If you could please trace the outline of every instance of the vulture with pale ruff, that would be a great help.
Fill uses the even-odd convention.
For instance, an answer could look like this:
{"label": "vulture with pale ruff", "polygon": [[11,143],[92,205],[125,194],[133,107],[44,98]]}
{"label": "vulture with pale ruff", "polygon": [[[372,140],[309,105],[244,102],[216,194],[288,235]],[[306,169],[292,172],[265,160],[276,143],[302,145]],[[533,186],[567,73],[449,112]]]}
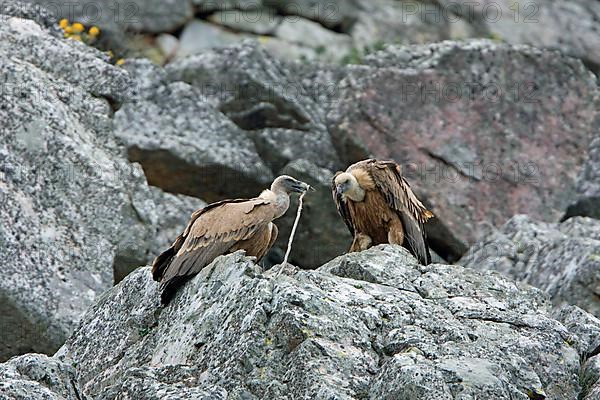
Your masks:
{"label": "vulture with pale ruff", "polygon": [[160,281],[161,303],[167,304],[181,285],[187,280],[198,273],[218,256],[244,249],[247,256],[255,256],[258,262],[274,244],[279,229],[272,221],[280,217],[287,211],[290,202],[289,195],[294,192],[301,193],[307,191],[310,185],[285,175],[275,179],[269,189],[264,190],[257,198],[225,200],[211,204],[194,212],[186,228],[168,249],[155,258],[152,265],[153,280]]}
{"label": "vulture with pale ruff", "polygon": [[337,172],[332,181],[332,194],[338,210],[353,237],[353,241],[349,251],[352,252],[364,250],[375,245],[387,243],[401,245],[417,258],[421,264],[427,265],[432,262],[423,225],[433,214],[419,201],[402,175],[400,166],[392,161],[381,161],[373,159],[368,159],[353,164],[344,172]]}

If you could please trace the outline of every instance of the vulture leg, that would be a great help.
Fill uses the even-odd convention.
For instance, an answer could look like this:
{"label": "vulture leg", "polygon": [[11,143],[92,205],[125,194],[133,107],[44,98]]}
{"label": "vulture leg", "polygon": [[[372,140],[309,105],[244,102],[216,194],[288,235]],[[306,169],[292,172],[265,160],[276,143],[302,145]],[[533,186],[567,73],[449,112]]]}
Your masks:
{"label": "vulture leg", "polygon": [[271,235],[269,244],[264,253],[266,253],[274,244],[278,236],[278,228],[275,224],[271,222],[269,225],[271,228]]}
{"label": "vulture leg", "polygon": [[404,240],[404,232],[402,224],[398,217],[394,216],[390,222],[388,226],[388,243],[392,244],[401,245],[402,247]]}
{"label": "vulture leg", "polygon": [[357,233],[354,238],[353,242],[349,250],[349,252],[355,252],[364,250],[368,249],[371,245],[372,241],[371,237],[363,233]]}

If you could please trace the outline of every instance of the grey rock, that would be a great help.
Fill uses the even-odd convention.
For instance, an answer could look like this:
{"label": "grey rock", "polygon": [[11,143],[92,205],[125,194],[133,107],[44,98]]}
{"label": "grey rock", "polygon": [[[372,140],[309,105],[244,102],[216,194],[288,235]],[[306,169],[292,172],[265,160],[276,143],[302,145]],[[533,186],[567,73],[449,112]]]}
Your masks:
{"label": "grey rock", "polygon": [[38,399],[53,400],[76,399],[84,400],[88,398],[83,395],[78,383],[74,367],[44,355],[34,354],[29,354],[13,358],[9,361],[0,365],[0,398],[14,400],[25,400]]}
{"label": "grey rock", "polygon": [[339,61],[343,56],[349,52],[352,45],[351,37],[347,35],[335,33],[327,29],[323,28],[320,24],[306,19],[294,17],[285,17],[274,33],[276,37],[288,42],[315,49],[322,60]]}
{"label": "grey rock", "polygon": [[265,8],[254,10],[240,9],[225,11],[219,11],[209,16],[208,20],[213,23],[227,27],[236,31],[246,32],[259,35],[266,35],[273,34],[275,30],[281,22],[283,18],[270,9]]}
{"label": "grey rock", "polygon": [[[283,63],[275,59],[256,43],[248,41],[241,44],[216,50],[177,61],[167,66],[166,70],[171,81],[184,81],[196,87],[207,101],[216,107],[241,128],[247,131],[253,131],[250,136],[258,139],[257,148],[265,148],[274,137],[286,151],[269,151],[260,153],[262,158],[271,165],[282,166],[281,160],[290,161],[296,158],[309,158],[319,166],[332,169],[339,166],[339,161],[324,123],[323,111],[307,92],[302,83],[295,78]],[[306,145],[295,151],[297,144],[303,142],[313,147],[310,154],[302,153]],[[267,130],[258,134],[254,131]]]}
{"label": "grey rock", "polygon": [[489,234],[476,243],[458,263],[475,268],[498,271],[517,280],[533,285],[547,292],[556,305],[569,304],[576,305],[597,317],[600,316],[600,257],[600,222],[590,218],[576,217],[559,224],[538,222],[524,215],[520,215],[512,218],[500,229]]}
{"label": "grey rock", "polygon": [[290,42],[274,37],[266,36],[259,39],[262,46],[272,55],[281,60],[292,61],[299,61],[306,63],[318,62],[323,54],[317,52],[317,49],[310,47]]}
{"label": "grey rock", "polygon": [[[0,254],[0,267],[6,275],[0,284],[0,324],[4,338],[0,346],[0,360],[29,351],[51,354],[60,347],[83,312],[99,294],[111,286],[120,260],[133,260],[139,265],[149,263],[157,250],[173,240],[153,233],[181,229],[179,222],[162,213],[161,208],[176,207],[179,201],[166,196],[150,195],[141,167],[127,162],[112,133],[113,108],[130,93],[130,79],[126,71],[110,64],[102,53],[81,43],[56,37],[33,20],[0,15],[0,79],[3,83],[0,92],[0,137]],[[153,196],[162,203],[160,207],[152,203]]]}
{"label": "grey rock", "polygon": [[437,217],[427,228],[433,249],[447,260],[456,260],[480,236],[478,225],[485,222],[497,227],[519,211],[546,221],[555,221],[561,218],[567,206],[575,200],[576,174],[584,162],[587,144],[600,127],[597,108],[598,91],[596,79],[582,63],[553,51],[538,50],[527,46],[514,46],[482,40],[461,42],[445,42],[422,46],[389,46],[365,59],[365,65],[349,67],[347,77],[340,82],[339,97],[330,109],[328,116],[328,128],[339,154],[349,163],[371,156],[394,159],[402,165],[408,180]]}
{"label": "grey rock", "polygon": [[178,365],[176,366],[131,368],[124,376],[119,377],[119,382],[96,398],[100,400],[106,399],[137,400],[141,399],[148,400],[227,400],[227,391],[217,386],[204,383],[202,373],[198,368],[191,366]]}
{"label": "grey rock", "polygon": [[453,16],[433,2],[425,1],[404,1],[381,0],[374,2],[361,2],[362,8],[350,31],[356,48],[361,51],[368,50],[383,43],[392,44],[422,44],[441,41],[448,39],[464,39],[475,36],[475,32],[461,17]]}
{"label": "grey rock", "polygon": [[39,25],[45,28],[50,35],[57,37],[62,37],[63,33],[57,24],[57,17],[49,10],[41,6],[24,1],[12,0],[0,0],[0,15],[6,16],[10,16],[25,19],[29,19],[34,21]]}
{"label": "grey rock", "polygon": [[281,13],[285,15],[294,15],[317,21],[321,24],[329,28],[336,28],[339,30],[346,30],[354,21],[361,7],[356,0],[342,0],[333,2],[328,0],[261,0],[263,5],[275,8]]}
{"label": "grey rock", "polygon": [[116,6],[120,6],[120,14],[115,17],[122,18],[124,26],[128,30],[152,33],[170,32],[174,31],[182,26],[193,17],[193,8],[190,0],[120,0],[111,6],[108,2],[103,10],[106,14],[115,13]]}
{"label": "grey rock", "polygon": [[128,158],[141,164],[150,184],[172,192],[195,196],[212,202],[233,194],[240,197],[256,195],[259,188],[271,183],[273,175],[260,158],[252,142],[243,131],[202,98],[202,93],[197,89],[183,82],[160,82],[160,72],[155,84],[147,79],[155,68],[148,62],[139,61],[131,65],[130,72],[140,79],[139,94],[117,111],[114,118],[115,134],[127,148]]}
{"label": "grey rock", "polygon": [[262,0],[191,0],[197,13],[204,14],[216,11],[229,11],[242,10],[247,11],[251,10],[262,9]]}
{"label": "grey rock", "polygon": [[216,25],[208,23],[198,19],[195,19],[187,24],[183,30],[179,39],[180,43],[175,57],[180,58],[195,54],[202,53],[214,48],[222,47],[239,42],[244,39],[244,36],[228,31]]}
{"label": "grey rock", "polygon": [[[0,323],[7,338],[0,347],[0,360],[28,351],[53,352],[61,345],[79,316],[93,300],[96,294],[108,289],[112,282],[113,247],[117,244],[111,241],[122,225],[121,211],[129,207],[125,182],[136,184],[128,165],[115,160],[110,150],[109,116],[111,111],[107,100],[101,94],[117,96],[116,85],[126,83],[126,74],[105,62],[95,51],[73,41],[67,41],[50,36],[34,21],[8,17],[0,28],[2,54],[0,62],[0,74],[6,90],[0,91],[0,134],[3,138],[0,148],[1,183],[0,228],[1,268],[8,276],[0,284],[1,309]],[[99,80],[89,74],[94,70],[106,78],[103,88],[96,86]],[[60,52],[60,66],[51,64],[50,59],[58,60]]]}
{"label": "grey rock", "polygon": [[582,390],[579,398],[586,400],[594,400],[599,398],[600,394],[600,355],[596,355],[588,360],[583,366],[583,369],[581,375]]}
{"label": "grey rock", "polygon": [[575,335],[581,358],[585,359],[592,355],[600,353],[600,320],[576,306],[564,305],[553,311],[554,318],[561,322],[571,333]]}
{"label": "grey rock", "polygon": [[573,216],[585,216],[597,219],[600,219],[600,138],[596,137],[592,141],[589,147],[588,156],[577,179],[577,200],[567,208],[565,215],[563,219],[569,218]]}
{"label": "grey rock", "polygon": [[170,34],[162,34],[156,37],[156,41],[157,45],[161,51],[166,60],[172,59],[176,54],[178,50],[179,46],[179,42],[178,38]]}
{"label": "grey rock", "polygon": [[539,48],[547,48],[556,49],[566,54],[585,60],[592,68],[597,69],[600,64],[600,43],[597,22],[600,17],[600,4],[594,1],[584,0],[577,0],[566,2],[558,0],[538,0],[516,3],[509,0],[488,0],[477,2],[457,2],[450,0],[436,0],[452,14],[457,13],[470,21],[472,25],[476,27],[480,35],[490,35],[509,43],[518,44],[529,44]]}
{"label": "grey rock", "polygon": [[192,213],[196,210],[203,207],[207,204],[198,198],[164,192],[159,188],[143,185],[131,194],[130,224],[126,230],[120,234],[113,265],[114,283],[118,283],[133,270],[151,261],[171,244],[187,225]]}
{"label": "grey rock", "polygon": [[[14,58],[35,65],[40,71],[54,76],[71,85],[81,87],[95,96],[108,99],[116,103],[122,102],[130,81],[125,71],[108,64],[108,56],[82,43],[56,37],[33,20],[3,15],[2,39],[0,43],[0,52],[6,57]],[[8,91],[12,87],[11,82],[7,82]]]}
{"label": "grey rock", "polygon": [[[487,397],[497,399],[522,398],[573,399],[579,394],[579,358],[576,350],[568,345],[569,331],[549,316],[548,303],[539,290],[512,282],[498,274],[445,265],[420,266],[405,250],[397,246],[381,246],[362,252],[341,256],[315,271],[297,270],[294,275],[283,274],[276,279],[274,270],[266,273],[240,252],[218,258],[182,288],[171,304],[161,309],[158,303],[158,285],[152,281],[148,267],[133,272],[91,307],[57,357],[75,365],[85,395],[95,398],[104,393],[103,400],[114,399],[122,388],[129,393],[140,393],[145,384],[152,399],[159,388],[185,394],[200,389],[212,391],[215,397],[232,399],[363,398],[442,399]],[[132,384],[124,389],[124,381]]]}

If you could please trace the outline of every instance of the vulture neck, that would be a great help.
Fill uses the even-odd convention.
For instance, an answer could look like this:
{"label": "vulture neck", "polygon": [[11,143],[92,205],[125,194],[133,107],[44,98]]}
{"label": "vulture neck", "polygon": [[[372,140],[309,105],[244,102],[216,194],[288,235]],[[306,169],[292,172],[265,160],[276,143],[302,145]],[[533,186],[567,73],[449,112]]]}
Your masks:
{"label": "vulture neck", "polygon": [[270,188],[272,189],[267,189],[262,192],[259,197],[270,202],[275,208],[275,213],[273,219],[281,217],[287,211],[290,202],[289,195],[284,189],[278,188]]}

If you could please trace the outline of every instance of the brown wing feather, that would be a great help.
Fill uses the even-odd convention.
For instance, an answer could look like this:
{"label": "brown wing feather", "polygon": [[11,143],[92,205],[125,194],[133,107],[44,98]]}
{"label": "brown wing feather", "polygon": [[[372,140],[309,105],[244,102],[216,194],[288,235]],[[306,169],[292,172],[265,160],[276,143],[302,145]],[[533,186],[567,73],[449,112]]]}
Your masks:
{"label": "brown wing feather", "polygon": [[403,226],[405,239],[404,246],[424,264],[430,264],[430,255],[423,224],[434,215],[417,199],[410,186],[401,174],[401,169],[399,165],[393,161],[382,161],[370,159],[353,165],[351,168],[363,168],[367,169],[377,188],[383,196],[389,207],[395,211],[400,218]]}
{"label": "brown wing feather", "polygon": [[355,229],[353,221],[352,221],[350,212],[346,203],[343,199],[342,196],[337,194],[335,184],[335,180],[338,175],[342,173],[341,171],[335,174],[332,179],[331,184],[332,196],[339,214],[348,228],[353,237],[355,233]]}
{"label": "brown wing feather", "polygon": [[178,236],[170,247],[154,259],[152,266],[152,271],[153,279],[157,281],[162,280],[165,271],[168,266],[183,244],[191,228],[199,216],[208,211],[225,203],[235,203],[248,201],[246,199],[230,199],[212,203],[192,213],[190,220],[182,233]]}
{"label": "brown wing feather", "polygon": [[195,212],[183,233],[179,236],[171,247],[162,254],[158,256],[153,265],[153,276],[160,279],[163,292],[163,303],[167,302],[181,283],[190,277],[196,274],[218,256],[226,253],[238,242],[249,238],[256,232],[267,225],[272,221],[274,214],[273,207],[269,201],[259,198],[247,200],[228,200],[212,204]]}

